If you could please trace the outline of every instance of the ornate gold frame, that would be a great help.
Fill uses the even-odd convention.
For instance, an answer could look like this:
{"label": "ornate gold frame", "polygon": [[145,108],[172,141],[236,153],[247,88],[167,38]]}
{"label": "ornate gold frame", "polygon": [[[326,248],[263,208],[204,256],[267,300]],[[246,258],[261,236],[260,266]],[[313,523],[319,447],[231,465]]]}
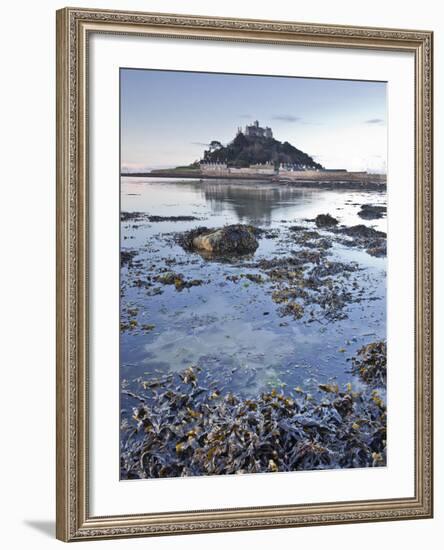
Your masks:
{"label": "ornate gold frame", "polygon": [[[432,40],[433,32],[374,28],[307,24],[301,23],[94,10],[66,8],[57,12],[57,520],[57,537],[64,541],[119,537],[178,534],[374,521],[426,518],[432,517],[433,500],[432,489]],[[87,142],[86,49],[88,34],[102,32],[250,42],[304,44],[314,46],[345,47],[412,52],[415,58],[416,76],[415,102],[416,186],[415,192],[416,312],[415,395],[415,496],[411,498],[208,511],[146,514],[131,516],[90,517],[88,504],[87,323],[87,256],[88,242],[87,219]]]}

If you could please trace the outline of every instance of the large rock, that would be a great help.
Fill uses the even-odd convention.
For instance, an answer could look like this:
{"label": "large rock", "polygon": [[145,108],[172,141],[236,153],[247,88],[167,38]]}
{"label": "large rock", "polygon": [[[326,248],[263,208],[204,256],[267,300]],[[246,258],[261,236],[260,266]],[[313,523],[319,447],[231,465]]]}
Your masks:
{"label": "large rock", "polygon": [[333,227],[337,225],[338,224],[338,220],[334,218],[334,217],[327,213],[328,214],[319,214],[315,219],[316,226],[320,228],[329,227]]}
{"label": "large rock", "polygon": [[363,204],[361,207],[361,211],[357,213],[361,218],[369,220],[378,219],[383,218],[386,214],[386,206],[379,205]]}
{"label": "large rock", "polygon": [[351,237],[368,239],[375,238],[386,238],[386,233],[374,229],[374,228],[360,224],[353,226],[344,228],[339,231]]}
{"label": "large rock", "polygon": [[259,245],[256,235],[260,232],[258,229],[252,226],[239,224],[235,224],[216,229],[212,228],[201,227],[186,233],[180,240],[183,247],[189,250],[196,250],[216,255],[231,254],[242,254],[251,253],[255,251]]}

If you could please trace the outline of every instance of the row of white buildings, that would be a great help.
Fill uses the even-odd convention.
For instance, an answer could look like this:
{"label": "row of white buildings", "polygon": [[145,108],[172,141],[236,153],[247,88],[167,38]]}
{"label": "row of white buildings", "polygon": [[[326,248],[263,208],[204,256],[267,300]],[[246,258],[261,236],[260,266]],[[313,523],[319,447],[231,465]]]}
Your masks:
{"label": "row of white buildings", "polygon": [[230,167],[224,162],[200,162],[200,168],[203,173],[211,175],[227,175],[235,173],[270,175],[277,174],[283,174],[302,171],[313,170],[313,168],[302,164],[281,163],[276,169],[275,165],[270,161],[265,163],[255,164],[248,167],[236,168],[238,167]]}

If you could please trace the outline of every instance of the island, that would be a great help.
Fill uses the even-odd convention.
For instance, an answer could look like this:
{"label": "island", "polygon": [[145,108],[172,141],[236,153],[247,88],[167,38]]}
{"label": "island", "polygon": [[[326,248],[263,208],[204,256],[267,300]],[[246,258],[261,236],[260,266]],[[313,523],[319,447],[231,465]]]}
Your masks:
{"label": "island", "polygon": [[286,141],[282,142],[274,138],[272,128],[262,127],[257,119],[251,124],[238,128],[234,139],[225,145],[217,140],[212,140],[203,154],[202,158],[188,165],[171,168],[152,170],[148,172],[122,172],[120,176],[131,177],[138,177],[212,179],[229,179],[262,181],[295,185],[304,187],[314,184],[327,188],[336,187],[345,187],[386,190],[386,175],[363,171],[355,172],[341,168],[327,169],[317,162],[309,155]]}

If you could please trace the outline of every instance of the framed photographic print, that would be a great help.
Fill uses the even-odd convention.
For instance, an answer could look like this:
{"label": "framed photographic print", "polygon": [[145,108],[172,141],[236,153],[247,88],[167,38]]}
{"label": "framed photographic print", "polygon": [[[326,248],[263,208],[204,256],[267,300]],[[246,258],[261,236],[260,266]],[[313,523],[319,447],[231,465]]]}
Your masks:
{"label": "framed photographic print", "polygon": [[66,8],[57,13],[57,536],[63,541],[432,517],[432,32],[369,28]]}

